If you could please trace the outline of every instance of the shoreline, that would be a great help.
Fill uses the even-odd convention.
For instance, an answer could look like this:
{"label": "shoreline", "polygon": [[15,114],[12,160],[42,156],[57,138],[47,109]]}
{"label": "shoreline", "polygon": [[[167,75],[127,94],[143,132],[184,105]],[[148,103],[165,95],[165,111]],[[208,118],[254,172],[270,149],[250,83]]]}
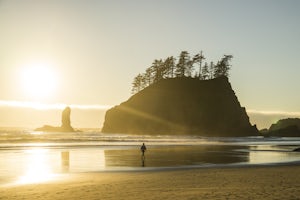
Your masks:
{"label": "shoreline", "polygon": [[56,176],[80,173],[98,173],[102,172],[107,173],[121,172],[125,173],[132,172],[139,172],[143,173],[150,172],[161,172],[201,169],[206,170],[206,169],[247,168],[252,168],[276,166],[281,166],[300,165],[300,156],[299,152],[292,152],[290,146],[286,147],[278,146],[270,147],[264,144],[261,149],[258,146],[253,149],[249,146],[244,146],[227,144],[223,145],[203,145],[199,146],[195,145],[175,145],[171,146],[161,145],[150,146],[145,158],[141,159],[140,155],[139,146],[130,147],[126,146],[95,146],[88,143],[83,143],[83,148],[77,146],[72,143],[69,146],[65,144],[61,146],[58,142],[55,147],[42,145],[43,147],[32,145],[34,148],[10,146],[4,148],[1,155],[0,182],[0,186],[12,180],[18,180],[25,176],[29,179],[34,179],[40,175],[43,182],[43,176],[47,181],[47,176]]}
{"label": "shoreline", "polygon": [[56,180],[42,183],[6,186],[7,187],[0,186],[0,199],[46,199],[44,200],[56,199],[125,199],[217,199],[298,199],[300,195],[299,185],[300,187],[300,169],[299,164],[287,164],[285,165],[259,166],[229,167],[213,168],[182,169],[159,171],[139,171],[123,172],[119,171],[111,172],[97,172],[75,173],[67,174],[64,179]]}

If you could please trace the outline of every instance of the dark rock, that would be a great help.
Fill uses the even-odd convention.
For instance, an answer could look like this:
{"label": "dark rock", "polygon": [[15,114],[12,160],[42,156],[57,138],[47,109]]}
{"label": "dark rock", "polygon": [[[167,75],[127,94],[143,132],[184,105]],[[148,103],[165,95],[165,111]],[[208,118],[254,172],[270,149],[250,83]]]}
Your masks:
{"label": "dark rock", "polygon": [[300,119],[298,118],[289,118],[285,119],[282,119],[280,120],[276,123],[271,125],[267,133],[265,134],[268,136],[287,137],[300,137]]}
{"label": "dark rock", "polygon": [[191,134],[207,136],[247,136],[258,135],[258,131],[256,127],[251,125],[247,114],[245,108],[241,107],[239,102],[232,89],[227,77],[222,77],[214,79],[202,81],[192,78],[176,78],[163,80],[151,85],[133,96],[125,102],[107,111],[105,117],[105,121],[103,127],[102,132],[111,133],[158,134]]}
{"label": "dark rock", "polygon": [[265,128],[258,131],[263,134],[264,134],[268,132],[268,130],[269,129]]}
{"label": "dark rock", "polygon": [[296,126],[300,131],[300,119],[298,118],[285,118],[287,119],[282,119],[277,122],[276,123],[271,125],[269,129],[269,131],[273,131],[289,127],[290,126]]}
{"label": "dark rock", "polygon": [[62,129],[67,132],[73,132],[74,130],[71,125],[70,117],[71,111],[70,107],[67,107],[63,110],[62,115],[62,122],[61,129]]}
{"label": "dark rock", "polygon": [[74,130],[72,126],[71,125],[70,117],[71,111],[70,107],[67,107],[63,110],[62,115],[62,125],[59,127],[47,125],[45,125],[42,127],[35,129],[35,131],[39,131],[54,132],[74,132]]}
{"label": "dark rock", "polygon": [[300,152],[300,147],[295,149],[292,151],[299,152]]}

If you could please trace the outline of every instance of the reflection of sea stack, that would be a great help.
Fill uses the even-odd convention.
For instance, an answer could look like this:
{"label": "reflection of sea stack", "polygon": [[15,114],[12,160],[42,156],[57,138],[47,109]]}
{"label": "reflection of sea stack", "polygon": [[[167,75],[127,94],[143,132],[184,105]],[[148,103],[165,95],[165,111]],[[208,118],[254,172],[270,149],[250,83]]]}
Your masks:
{"label": "reflection of sea stack", "polygon": [[70,132],[74,131],[74,130],[71,125],[70,118],[71,111],[70,107],[67,107],[63,110],[62,115],[62,122],[61,129],[64,131],[69,131],[67,132],[71,131]]}
{"label": "reflection of sea stack", "polygon": [[62,171],[64,172],[68,172],[69,170],[70,164],[70,160],[69,151],[63,151],[65,152],[61,152],[61,159]]}
{"label": "reflection of sea stack", "polygon": [[63,110],[61,119],[62,123],[60,127],[51,126],[49,125],[45,125],[42,127],[35,129],[37,131],[56,132],[74,132],[74,130],[72,126],[71,125],[70,117],[71,111],[70,107],[67,107]]}

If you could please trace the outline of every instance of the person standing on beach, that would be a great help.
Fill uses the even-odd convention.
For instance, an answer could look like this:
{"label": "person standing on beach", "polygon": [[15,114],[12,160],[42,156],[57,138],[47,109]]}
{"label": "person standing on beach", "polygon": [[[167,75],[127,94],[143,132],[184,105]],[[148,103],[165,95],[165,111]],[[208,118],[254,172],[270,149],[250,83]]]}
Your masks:
{"label": "person standing on beach", "polygon": [[142,155],[143,157],[144,155],[144,154],[147,148],[146,147],[144,143],[143,144],[140,149],[141,149]]}

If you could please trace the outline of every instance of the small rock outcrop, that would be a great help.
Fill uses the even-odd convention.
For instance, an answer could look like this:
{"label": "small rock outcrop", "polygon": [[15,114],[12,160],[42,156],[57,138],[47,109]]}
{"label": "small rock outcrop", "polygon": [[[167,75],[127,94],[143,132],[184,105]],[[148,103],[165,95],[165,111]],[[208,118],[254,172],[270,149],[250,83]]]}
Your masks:
{"label": "small rock outcrop", "polygon": [[297,148],[292,151],[296,152],[300,152],[300,148]]}
{"label": "small rock outcrop", "polygon": [[267,136],[271,136],[286,137],[300,137],[300,119],[298,118],[285,118],[287,119],[282,119],[275,123],[270,126],[269,130],[265,133],[263,133]]}
{"label": "small rock outcrop", "polygon": [[256,127],[251,125],[247,114],[245,108],[241,107],[239,102],[226,76],[210,80],[201,80],[194,78],[171,78],[162,80],[146,88],[134,95],[125,102],[107,111],[105,117],[102,132],[109,133],[157,134],[189,134],[205,136],[249,136],[258,135],[258,131]]}
{"label": "small rock outcrop", "polygon": [[285,128],[292,126],[296,126],[298,130],[299,129],[300,131],[300,119],[298,118],[285,118],[287,119],[282,119],[275,123],[270,126],[269,131],[273,131]]}
{"label": "small rock outcrop", "polygon": [[45,125],[42,127],[35,129],[35,131],[39,131],[54,132],[74,132],[74,130],[72,126],[71,125],[70,114],[71,116],[71,111],[70,107],[67,107],[63,110],[62,115],[61,121],[62,123],[60,127],[58,127],[49,125]]}

